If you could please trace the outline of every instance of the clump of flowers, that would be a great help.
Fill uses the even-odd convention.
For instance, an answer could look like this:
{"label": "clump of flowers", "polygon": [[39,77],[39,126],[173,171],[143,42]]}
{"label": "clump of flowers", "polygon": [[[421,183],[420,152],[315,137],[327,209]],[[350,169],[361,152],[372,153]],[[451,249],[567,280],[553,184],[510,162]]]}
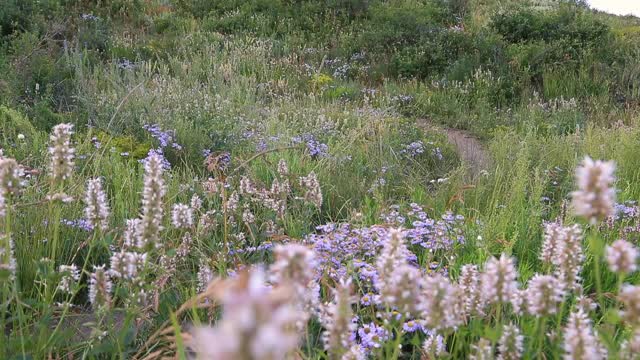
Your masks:
{"label": "clump of flowers", "polygon": [[144,124],[143,127],[149,134],[159,142],[161,148],[165,148],[170,145],[173,148],[177,150],[181,150],[182,146],[178,143],[174,141],[175,135],[175,130],[171,131],[163,131],[159,124]]}
{"label": "clump of flowers", "polygon": [[615,214],[615,189],[612,187],[615,180],[614,174],[615,168],[615,163],[611,161],[606,162],[599,160],[594,161],[590,157],[586,157],[576,171],[576,179],[579,190],[572,192],[572,203],[576,215],[581,216],[588,220],[593,224],[599,221],[607,218]]}
{"label": "clump of flowers", "polygon": [[380,348],[382,345],[389,337],[388,331],[383,327],[379,326],[374,323],[368,323],[370,324],[365,324],[360,328],[358,330],[358,335],[360,339],[361,343],[364,348],[369,350],[374,349]]}

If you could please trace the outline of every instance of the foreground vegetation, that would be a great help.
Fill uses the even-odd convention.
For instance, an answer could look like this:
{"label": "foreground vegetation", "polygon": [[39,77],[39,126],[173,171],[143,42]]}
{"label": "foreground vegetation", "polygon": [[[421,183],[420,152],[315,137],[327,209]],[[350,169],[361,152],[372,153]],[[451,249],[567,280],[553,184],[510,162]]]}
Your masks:
{"label": "foreground vegetation", "polygon": [[[86,2],[10,0],[0,10],[0,282],[0,358],[158,358],[168,356],[224,359],[503,358],[634,359],[640,348],[640,290],[636,271],[640,208],[639,116],[640,94],[640,19],[608,16],[571,2],[541,7],[518,2],[464,1],[134,1]],[[481,140],[487,161],[473,165],[446,137],[452,128]]]}

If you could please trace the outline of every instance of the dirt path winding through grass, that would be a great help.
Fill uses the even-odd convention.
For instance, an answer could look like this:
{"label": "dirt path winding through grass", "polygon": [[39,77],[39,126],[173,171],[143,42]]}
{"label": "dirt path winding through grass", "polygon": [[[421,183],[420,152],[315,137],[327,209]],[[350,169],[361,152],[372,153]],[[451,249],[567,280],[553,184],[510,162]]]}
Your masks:
{"label": "dirt path winding through grass", "polygon": [[433,129],[445,131],[449,142],[455,147],[456,151],[467,168],[468,174],[471,178],[475,178],[480,174],[482,170],[487,170],[490,162],[490,157],[484,144],[476,137],[468,131],[451,128],[442,128],[434,126],[428,119],[418,119],[418,125],[426,129]]}

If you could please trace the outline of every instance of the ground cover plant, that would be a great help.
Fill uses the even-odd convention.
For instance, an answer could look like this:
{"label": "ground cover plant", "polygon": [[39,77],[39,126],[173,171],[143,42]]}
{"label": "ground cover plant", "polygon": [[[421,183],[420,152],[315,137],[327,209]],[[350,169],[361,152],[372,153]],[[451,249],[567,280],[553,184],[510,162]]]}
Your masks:
{"label": "ground cover plant", "polygon": [[518,359],[522,358],[635,359],[640,355],[640,286],[637,270],[640,224],[640,116],[640,19],[596,13],[581,2],[399,0],[389,1],[279,1],[125,0],[94,2],[10,0],[0,8],[0,323],[0,359],[196,358],[201,359]]}

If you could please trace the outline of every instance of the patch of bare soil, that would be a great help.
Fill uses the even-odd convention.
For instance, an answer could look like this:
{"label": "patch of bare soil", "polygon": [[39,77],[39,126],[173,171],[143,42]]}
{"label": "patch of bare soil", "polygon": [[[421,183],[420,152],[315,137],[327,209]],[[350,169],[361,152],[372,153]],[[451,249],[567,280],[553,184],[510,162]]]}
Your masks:
{"label": "patch of bare soil", "polygon": [[[456,151],[467,168],[468,174],[471,178],[477,177],[482,171],[487,169],[490,162],[490,158],[486,149],[480,140],[467,131],[450,128],[444,128],[443,130],[447,135],[448,141],[455,147]],[[418,124],[424,128],[433,129],[438,129],[425,119],[419,119]]]}

